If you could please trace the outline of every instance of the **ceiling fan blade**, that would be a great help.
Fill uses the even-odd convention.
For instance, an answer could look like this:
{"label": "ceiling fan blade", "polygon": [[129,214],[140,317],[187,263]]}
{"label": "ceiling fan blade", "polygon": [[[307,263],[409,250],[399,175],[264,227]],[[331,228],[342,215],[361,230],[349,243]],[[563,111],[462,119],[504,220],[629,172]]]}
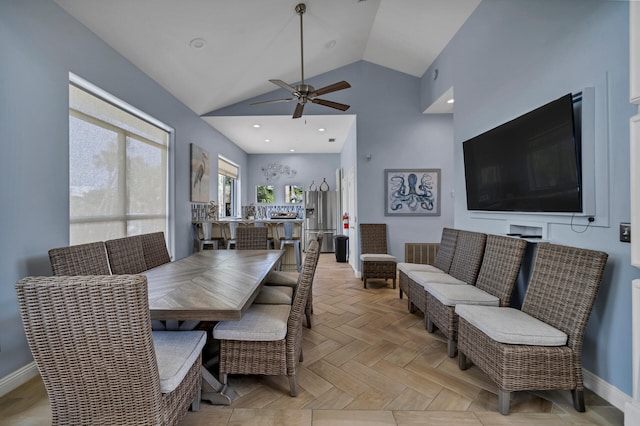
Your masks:
{"label": "ceiling fan blade", "polygon": [[292,117],[293,118],[299,118],[303,115],[302,114],[304,107],[305,104],[303,103],[298,103],[296,106],[294,113]]}
{"label": "ceiling fan blade", "polygon": [[296,92],[296,88],[293,87],[281,80],[277,79],[270,79],[269,81],[286,90],[293,94],[294,93]]}
{"label": "ceiling fan blade", "polygon": [[345,81],[341,81],[315,90],[309,95],[312,96],[319,96],[328,93],[349,88],[352,86],[347,82]]}
{"label": "ceiling fan blade", "polygon": [[350,105],[343,104],[335,102],[322,99],[312,99],[311,102],[314,103],[344,111],[348,110],[350,107]]}
{"label": "ceiling fan blade", "polygon": [[283,99],[279,99],[263,101],[251,103],[250,105],[259,105],[277,103],[284,102],[288,102],[295,99],[296,98],[285,98]]}

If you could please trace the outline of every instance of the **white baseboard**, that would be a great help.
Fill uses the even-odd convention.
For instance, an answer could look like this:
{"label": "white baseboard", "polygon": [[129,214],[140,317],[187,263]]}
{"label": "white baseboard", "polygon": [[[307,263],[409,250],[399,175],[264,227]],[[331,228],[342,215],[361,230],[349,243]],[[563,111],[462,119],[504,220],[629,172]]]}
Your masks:
{"label": "white baseboard", "polygon": [[632,398],[614,386],[608,383],[599,377],[587,370],[583,369],[584,386],[605,400],[618,409],[625,412],[625,405],[632,402]]}
{"label": "white baseboard", "polygon": [[39,373],[35,362],[31,362],[31,363],[27,365],[0,379],[0,397],[10,392],[38,375]]}

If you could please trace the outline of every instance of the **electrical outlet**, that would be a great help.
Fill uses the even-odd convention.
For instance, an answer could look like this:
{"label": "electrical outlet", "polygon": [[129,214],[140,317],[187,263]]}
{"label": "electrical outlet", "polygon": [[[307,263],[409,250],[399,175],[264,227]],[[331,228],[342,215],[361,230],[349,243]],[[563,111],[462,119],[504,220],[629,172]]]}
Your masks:
{"label": "electrical outlet", "polygon": [[623,242],[631,242],[631,227],[630,223],[620,223],[619,236],[620,241]]}

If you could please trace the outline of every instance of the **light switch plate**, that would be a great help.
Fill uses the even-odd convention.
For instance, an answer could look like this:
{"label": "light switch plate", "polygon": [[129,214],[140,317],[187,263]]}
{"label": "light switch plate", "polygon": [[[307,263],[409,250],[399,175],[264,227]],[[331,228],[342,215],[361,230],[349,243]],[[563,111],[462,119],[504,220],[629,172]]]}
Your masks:
{"label": "light switch plate", "polygon": [[631,227],[630,223],[620,223],[619,238],[621,242],[631,242]]}

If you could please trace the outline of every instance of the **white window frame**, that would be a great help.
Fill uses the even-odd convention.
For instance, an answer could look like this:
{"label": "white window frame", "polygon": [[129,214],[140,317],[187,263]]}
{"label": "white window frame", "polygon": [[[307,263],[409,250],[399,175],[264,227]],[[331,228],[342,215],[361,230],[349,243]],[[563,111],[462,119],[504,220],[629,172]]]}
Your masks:
{"label": "white window frame", "polygon": [[69,73],[69,83],[121,109],[126,112],[163,130],[168,133],[167,148],[167,155],[166,186],[167,190],[166,203],[166,212],[167,216],[166,221],[165,237],[167,241],[167,247],[173,259],[175,251],[175,195],[174,186],[170,182],[174,182],[175,170],[175,129],[133,106],[116,97],[84,79],[72,73]]}

